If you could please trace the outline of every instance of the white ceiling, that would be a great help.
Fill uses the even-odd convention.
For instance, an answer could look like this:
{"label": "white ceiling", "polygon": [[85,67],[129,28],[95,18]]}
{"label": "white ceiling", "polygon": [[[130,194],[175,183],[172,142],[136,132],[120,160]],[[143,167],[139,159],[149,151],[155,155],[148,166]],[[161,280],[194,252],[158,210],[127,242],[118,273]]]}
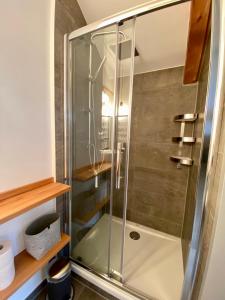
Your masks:
{"label": "white ceiling", "polygon": [[[139,57],[135,58],[135,73],[139,73],[184,65],[185,61],[187,40],[190,8],[190,1],[182,4],[171,7],[137,18],[136,25],[136,47],[139,53]],[[150,1],[136,0],[78,0],[79,5],[88,24],[98,20],[131,8]]]}
{"label": "white ceiling", "polygon": [[103,18],[108,17],[114,14],[119,13],[124,10],[129,9],[138,5],[143,4],[148,2],[150,1],[138,0],[77,0],[79,4],[85,18],[88,24]]}

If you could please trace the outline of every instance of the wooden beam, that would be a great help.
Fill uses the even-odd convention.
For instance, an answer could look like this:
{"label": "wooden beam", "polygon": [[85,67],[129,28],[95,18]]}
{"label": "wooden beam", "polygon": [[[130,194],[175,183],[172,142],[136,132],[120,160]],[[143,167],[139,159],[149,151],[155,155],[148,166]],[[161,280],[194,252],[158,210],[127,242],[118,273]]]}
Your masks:
{"label": "wooden beam", "polygon": [[198,79],[199,72],[203,55],[204,53],[205,44],[207,36],[209,20],[210,20],[211,0],[192,0],[191,5],[190,19],[189,26],[189,34],[187,48],[186,61],[184,71],[184,84],[188,84],[196,82]]}

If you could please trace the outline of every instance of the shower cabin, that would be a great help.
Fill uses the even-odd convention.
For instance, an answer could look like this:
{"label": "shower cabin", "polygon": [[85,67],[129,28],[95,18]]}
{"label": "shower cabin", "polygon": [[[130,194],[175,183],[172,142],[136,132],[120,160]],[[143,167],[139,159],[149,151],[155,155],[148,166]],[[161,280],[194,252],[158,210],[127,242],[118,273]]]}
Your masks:
{"label": "shower cabin", "polygon": [[[198,83],[187,85],[183,84],[184,63],[176,64],[172,61],[170,66],[156,70],[154,66],[157,58],[158,46],[148,42],[145,49],[137,49],[141,39],[150,39],[160,13],[168,14],[170,22],[161,29],[161,48],[169,26],[181,26],[188,21],[189,1],[152,1],[135,9],[92,24],[77,30],[65,36],[65,148],[65,178],[72,188],[68,201],[68,221],[71,238],[70,253],[74,272],[94,282],[94,278],[104,279],[106,285],[119,287],[121,291],[129,293],[130,297],[121,296],[121,299],[151,299],[168,300],[189,299],[193,287],[201,229],[201,222],[204,203],[204,191],[211,126],[213,105],[207,105],[207,87],[210,94],[215,78],[208,81],[209,62],[213,65],[213,53],[212,46],[215,15],[218,11],[216,5],[213,9],[212,31],[209,33]],[[174,61],[178,61],[176,50],[176,43],[171,33],[168,55],[174,55]]]}

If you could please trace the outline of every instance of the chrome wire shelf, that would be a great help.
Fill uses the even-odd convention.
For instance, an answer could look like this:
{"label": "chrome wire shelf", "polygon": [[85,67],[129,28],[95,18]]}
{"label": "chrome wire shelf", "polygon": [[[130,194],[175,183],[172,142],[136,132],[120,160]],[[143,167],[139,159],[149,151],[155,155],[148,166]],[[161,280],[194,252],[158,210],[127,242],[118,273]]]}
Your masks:
{"label": "chrome wire shelf", "polygon": [[198,114],[196,113],[186,113],[188,114],[183,114],[175,116],[174,119],[175,122],[192,122],[196,121],[197,117],[198,119]]}
{"label": "chrome wire shelf", "polygon": [[175,142],[189,143],[192,144],[196,142],[196,138],[194,137],[172,137],[172,141]]}
{"label": "chrome wire shelf", "polygon": [[181,165],[190,166],[194,165],[193,164],[193,160],[192,159],[188,157],[176,156],[170,156],[170,159],[175,162]]}

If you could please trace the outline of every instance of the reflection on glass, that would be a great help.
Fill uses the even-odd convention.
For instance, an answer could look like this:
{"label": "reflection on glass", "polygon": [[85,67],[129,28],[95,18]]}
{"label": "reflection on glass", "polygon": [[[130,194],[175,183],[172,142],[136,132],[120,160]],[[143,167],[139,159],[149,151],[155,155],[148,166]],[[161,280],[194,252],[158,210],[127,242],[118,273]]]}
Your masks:
{"label": "reflection on glass", "polygon": [[87,34],[72,41],[72,62],[73,60],[72,80],[73,132],[72,141],[73,139],[73,174],[72,197],[72,250],[71,255],[76,261],[101,273],[108,274],[109,246],[109,221],[111,172],[112,138],[112,121],[114,104],[114,90],[116,58],[110,47],[117,43],[116,25],[103,30]]}
{"label": "reflection on glass", "polygon": [[127,141],[130,86],[132,51],[131,53],[133,30],[133,21],[129,21],[118,27],[114,25],[99,31],[87,34],[72,41],[72,107],[72,131],[73,173],[72,196],[72,248],[71,255],[76,262],[121,281],[122,277],[123,227],[125,180]]}

